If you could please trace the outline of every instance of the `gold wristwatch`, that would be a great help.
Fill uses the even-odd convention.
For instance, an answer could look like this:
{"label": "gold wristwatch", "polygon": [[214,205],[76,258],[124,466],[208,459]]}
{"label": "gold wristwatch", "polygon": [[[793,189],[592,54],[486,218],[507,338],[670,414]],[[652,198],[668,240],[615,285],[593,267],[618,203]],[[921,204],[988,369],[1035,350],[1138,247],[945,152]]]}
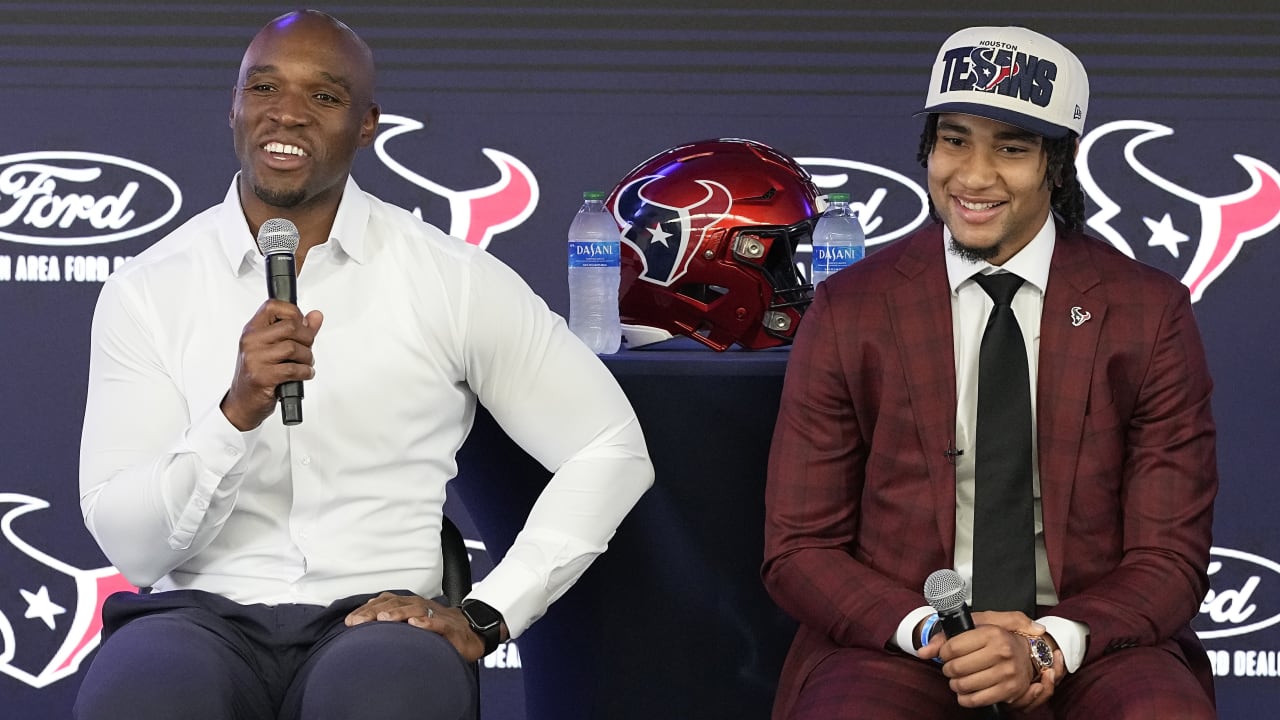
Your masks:
{"label": "gold wristwatch", "polygon": [[1054,667],[1054,651],[1052,647],[1042,636],[1013,631],[1018,635],[1027,639],[1029,645],[1030,657],[1032,665],[1035,670],[1036,679],[1046,671]]}

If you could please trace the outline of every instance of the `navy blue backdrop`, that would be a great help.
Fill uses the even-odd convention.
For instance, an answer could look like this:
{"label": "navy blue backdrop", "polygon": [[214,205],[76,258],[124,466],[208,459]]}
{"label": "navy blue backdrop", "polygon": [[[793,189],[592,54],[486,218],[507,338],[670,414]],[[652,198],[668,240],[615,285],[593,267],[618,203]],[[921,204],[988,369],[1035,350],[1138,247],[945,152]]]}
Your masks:
{"label": "navy blue backdrop", "polygon": [[[848,191],[860,205],[872,247],[900,236],[924,221],[923,172],[914,159],[921,122],[911,117],[923,98],[933,53],[950,31],[972,24],[1023,24],[1048,33],[1075,50],[1090,71],[1094,95],[1079,161],[1089,200],[1089,230],[1182,279],[1192,290],[1215,377],[1222,488],[1217,508],[1212,588],[1196,624],[1214,661],[1223,718],[1245,718],[1268,710],[1280,697],[1280,543],[1270,519],[1279,500],[1273,460],[1280,352],[1272,311],[1280,305],[1280,156],[1275,119],[1280,109],[1280,13],[1262,1],[1209,11],[1147,10],[1112,1],[1104,12],[983,3],[943,12],[910,2],[837,3],[693,0],[613,3],[489,0],[453,5],[391,1],[325,6],[367,38],[379,61],[383,126],[377,146],[360,154],[353,174],[364,187],[487,249],[514,267],[558,312],[566,309],[563,235],[583,189],[609,190],[626,171],[655,152],[686,141],[723,135],[756,138],[802,160],[824,189]],[[0,718],[64,718],[96,641],[100,597],[122,585],[82,526],[77,499],[77,461],[91,312],[103,278],[122,261],[223,196],[236,166],[226,116],[240,56],[252,33],[279,11],[241,3],[0,3],[0,509]],[[489,660],[485,673],[486,717],[521,718],[519,647]],[[489,567],[487,553],[476,551],[478,572]]]}

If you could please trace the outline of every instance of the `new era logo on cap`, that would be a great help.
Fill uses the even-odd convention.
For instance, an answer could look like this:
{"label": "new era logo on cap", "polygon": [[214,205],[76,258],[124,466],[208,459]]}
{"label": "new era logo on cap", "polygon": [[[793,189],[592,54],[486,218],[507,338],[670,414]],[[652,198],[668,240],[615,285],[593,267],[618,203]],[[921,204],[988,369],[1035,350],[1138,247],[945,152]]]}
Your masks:
{"label": "new era logo on cap", "polygon": [[959,31],[948,38],[940,50],[934,65],[924,113],[957,112],[995,119],[1051,138],[1062,137],[1073,131],[1078,137],[1083,134],[1089,91],[1087,74],[1076,56],[1059,43],[1039,33],[1021,27],[976,27]]}

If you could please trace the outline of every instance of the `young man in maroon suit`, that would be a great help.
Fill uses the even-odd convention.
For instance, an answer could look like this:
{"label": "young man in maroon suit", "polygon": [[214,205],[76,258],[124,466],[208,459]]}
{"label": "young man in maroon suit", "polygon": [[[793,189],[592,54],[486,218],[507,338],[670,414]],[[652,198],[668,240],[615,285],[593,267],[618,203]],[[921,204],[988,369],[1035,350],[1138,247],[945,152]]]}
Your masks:
{"label": "young man in maroon suit", "polygon": [[[936,222],[821,283],[792,349],[770,460],[763,576],[772,598],[801,624],[782,674],[773,718],[981,718],[997,703],[1006,717],[1111,718],[1214,718],[1212,679],[1205,654],[1189,625],[1204,595],[1217,478],[1208,371],[1186,288],[1081,231],[1085,204],[1073,164],[1088,105],[1088,80],[1080,61],[1061,44],[1024,28],[969,28],[946,40],[933,69],[920,150]],[[985,583],[1010,581],[1012,565],[987,560],[982,539],[1008,523],[979,509],[1008,439],[989,432],[981,443],[983,392],[1015,384],[1016,371],[980,385],[984,333],[994,306],[987,276],[1017,275],[1003,307],[1012,309],[1027,365],[1026,472],[1013,486],[1026,496],[1026,536],[1000,545],[1025,546],[1025,604],[969,596],[976,628],[947,638],[921,594],[926,579],[935,569],[955,569],[971,588],[981,564]]]}

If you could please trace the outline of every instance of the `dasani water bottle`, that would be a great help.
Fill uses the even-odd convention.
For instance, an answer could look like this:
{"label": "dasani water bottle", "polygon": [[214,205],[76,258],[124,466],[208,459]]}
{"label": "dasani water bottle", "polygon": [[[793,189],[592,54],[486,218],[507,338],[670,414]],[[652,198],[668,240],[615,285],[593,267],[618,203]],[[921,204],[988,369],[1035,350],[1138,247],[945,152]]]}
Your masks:
{"label": "dasani water bottle", "polygon": [[864,233],[856,213],[850,207],[848,193],[830,193],[828,197],[829,205],[817,222],[812,233],[812,246],[811,279],[815,286],[836,272],[863,258],[865,251]]}
{"label": "dasani water bottle", "polygon": [[596,354],[613,354],[619,349],[621,333],[619,316],[620,236],[618,228],[603,202],[605,192],[583,192],[584,203],[573,219],[568,232],[568,277],[570,296],[569,328]]}

